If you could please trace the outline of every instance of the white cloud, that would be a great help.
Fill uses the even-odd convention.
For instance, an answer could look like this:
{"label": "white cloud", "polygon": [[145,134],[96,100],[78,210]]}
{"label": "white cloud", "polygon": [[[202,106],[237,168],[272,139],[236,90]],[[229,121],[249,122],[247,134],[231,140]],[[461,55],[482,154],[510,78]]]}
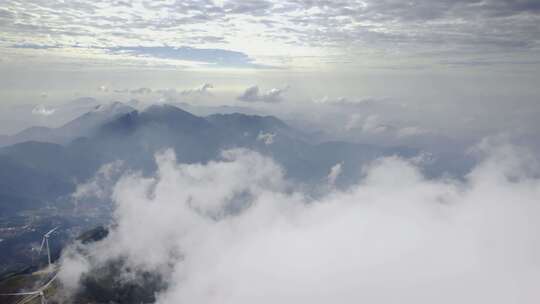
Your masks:
{"label": "white cloud", "polygon": [[261,93],[258,86],[253,86],[246,89],[237,99],[241,101],[250,102],[261,102],[274,103],[282,101],[283,97],[283,93],[287,91],[289,87],[279,88],[273,88],[267,92]]}
{"label": "white cloud", "polygon": [[364,117],[364,115],[357,113],[353,113],[355,114],[350,115],[348,121],[345,126],[345,130],[348,131],[358,129],[365,133],[376,134],[385,132],[390,130],[389,126],[382,123],[379,115],[373,114]]}
{"label": "white cloud", "polygon": [[[158,303],[357,303],[538,303],[537,283],[540,278],[540,240],[534,232],[540,230],[540,178],[523,169],[520,153],[511,148],[497,149],[490,147],[488,157],[463,180],[427,180],[412,163],[395,157],[381,159],[365,169],[365,179],[346,191],[334,191],[319,200],[311,200],[307,194],[291,190],[280,168],[269,159],[243,149],[225,152],[223,160],[206,164],[177,164],[171,151],[157,156],[158,172],[156,176],[126,175],[116,185],[113,197],[116,203],[115,227],[106,239],[87,248],[90,254],[87,262],[94,267],[117,257],[127,258],[130,267],[161,272],[169,284],[166,290],[158,293]],[[66,256],[61,272],[69,271],[74,256]]]}
{"label": "white cloud", "polygon": [[363,106],[370,104],[377,103],[383,103],[386,99],[365,98],[361,99],[353,99],[345,97],[339,97],[335,99],[330,98],[327,94],[322,97],[317,99],[312,99],[313,102],[319,104],[326,104],[340,106],[348,107]]}
{"label": "white cloud", "polygon": [[427,165],[432,164],[436,161],[436,156],[435,156],[431,153],[423,151],[419,153],[419,154],[409,160],[414,164],[419,166],[423,166]]}
{"label": "white cloud", "polygon": [[406,127],[400,128],[397,132],[397,136],[400,137],[407,137],[423,135],[429,133],[429,131],[424,129],[417,126],[408,126],[410,127]]}
{"label": "white cloud", "polygon": [[205,83],[199,87],[181,90],[178,90],[174,88],[154,90],[161,96],[160,100],[166,102],[173,102],[184,101],[188,99],[192,99],[199,100],[204,97],[205,98],[212,96],[210,91],[215,86],[209,83]]}
{"label": "white cloud", "polygon": [[62,268],[58,275],[59,280],[61,280],[64,288],[65,296],[73,296],[75,290],[77,290],[79,282],[81,276],[92,268],[88,260],[77,251],[76,251],[74,247],[69,247],[63,254],[63,263]]}
{"label": "white cloud", "polygon": [[362,115],[357,113],[353,113],[355,114],[350,115],[347,122],[345,126],[345,130],[349,131],[355,129],[359,127],[362,120]]}
{"label": "white cloud", "polygon": [[266,133],[261,131],[258,135],[257,138],[258,141],[262,141],[265,145],[270,145],[274,143],[274,139],[276,135],[277,134],[271,133]]}
{"label": "white cloud", "polygon": [[77,185],[76,189],[72,196],[76,201],[87,198],[94,197],[101,199],[106,199],[111,196],[112,189],[114,185],[114,180],[119,177],[119,175],[122,171],[124,165],[123,161],[117,161],[103,165],[94,176],[87,181],[83,183]]}
{"label": "white cloud", "polygon": [[145,95],[151,94],[153,91],[152,89],[144,87],[140,87],[142,88],[134,89],[130,90],[131,95],[132,94]]}
{"label": "white cloud", "polygon": [[32,110],[32,114],[37,115],[44,116],[48,116],[53,115],[56,111],[56,109],[47,107],[44,105],[36,105]]}
{"label": "white cloud", "polygon": [[210,94],[209,90],[214,88],[214,86],[212,84],[206,83],[199,87],[191,89],[189,89],[181,91],[181,94],[184,95],[189,95],[193,94],[200,95],[205,95]]}
{"label": "white cloud", "polygon": [[331,168],[329,173],[327,177],[328,183],[331,185],[335,185],[336,181],[341,174],[342,174],[343,168],[343,163],[338,163]]}
{"label": "white cloud", "polygon": [[[417,0],[412,6],[390,1],[362,0],[342,1],[233,1],[201,2],[191,1],[179,3],[156,2],[150,5],[134,4],[129,6],[106,3],[79,2],[67,4],[61,1],[51,1],[34,6],[32,1],[14,1],[13,5],[0,11],[0,21],[4,21],[3,33],[16,48],[39,51],[78,47],[80,52],[92,54],[103,48],[137,51],[145,50],[144,54],[160,58],[173,55],[170,51],[188,46],[207,46],[199,56],[190,51],[180,59],[196,61],[210,57],[215,65],[223,62],[251,64],[251,57],[236,55],[238,49],[270,61],[276,56],[291,60],[300,56],[312,56],[312,63],[320,62],[328,53],[333,54],[330,58],[347,62],[361,51],[413,51],[442,51],[453,50],[465,52],[476,48],[475,55],[497,52],[527,52],[534,55],[534,46],[540,40],[538,32],[532,30],[538,21],[539,9],[535,1],[511,1],[489,0],[481,2],[438,0]],[[81,52],[83,46],[90,46],[92,51]],[[335,55],[335,50],[345,46],[344,50]],[[445,59],[446,53],[439,52],[439,58]],[[268,56],[268,49],[272,49],[272,56]]]}
{"label": "white cloud", "polygon": [[385,125],[381,123],[380,117],[377,115],[369,115],[364,121],[362,127],[362,131],[368,133],[380,133],[384,132],[388,130],[388,126]]}
{"label": "white cloud", "polygon": [[313,98],[312,101],[317,104],[325,104],[331,102],[329,96],[325,95],[319,98]]}

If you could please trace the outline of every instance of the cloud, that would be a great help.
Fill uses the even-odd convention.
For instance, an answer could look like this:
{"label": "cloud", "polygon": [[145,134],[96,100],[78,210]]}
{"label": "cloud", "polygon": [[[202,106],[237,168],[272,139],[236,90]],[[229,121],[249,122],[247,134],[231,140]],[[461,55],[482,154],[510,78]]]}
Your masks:
{"label": "cloud", "polygon": [[329,173],[327,177],[328,183],[331,185],[335,185],[336,181],[342,173],[343,171],[343,163],[338,163],[331,168]]}
{"label": "cloud", "polygon": [[105,85],[102,85],[98,87],[98,91],[103,92],[107,92],[109,91],[109,87]]}
{"label": "cloud", "polygon": [[[365,110],[364,113],[355,113],[350,109],[353,113],[348,115],[347,121],[343,129],[348,132],[355,132],[360,131],[365,134],[370,135],[383,135],[381,134],[391,135],[395,139],[399,140],[414,137],[418,137],[426,135],[435,135],[435,131],[428,130],[419,126],[399,126],[402,122],[396,121],[396,126],[385,122],[384,123],[379,114],[366,114],[370,112]],[[358,108],[363,107],[367,108],[373,106],[365,104],[363,105],[354,103],[356,105],[347,105],[347,107],[356,107]],[[390,116],[392,113],[388,108],[385,113]],[[371,111],[374,112],[383,112],[381,111]]]}
{"label": "cloud", "polygon": [[131,95],[132,94],[145,95],[151,94],[153,91],[152,89],[144,87],[140,87],[142,88],[134,89],[130,90]]}
{"label": "cloud", "polygon": [[11,46],[12,48],[21,49],[27,49],[42,50],[59,48],[61,47],[57,45],[50,45],[42,44],[44,45],[38,44],[16,44]]}
{"label": "cloud", "polygon": [[274,143],[274,139],[276,135],[277,134],[271,133],[266,133],[261,131],[258,135],[257,138],[257,140],[262,142],[266,145],[270,145]]}
{"label": "cloud", "polygon": [[430,133],[429,131],[417,126],[407,126],[409,127],[404,127],[397,130],[397,136],[400,137],[405,137],[418,136]]}
{"label": "cloud", "polygon": [[179,47],[159,46],[161,47],[147,47],[140,46],[136,47],[120,47],[108,48],[108,51],[115,54],[128,54],[138,56],[144,56],[165,59],[179,60],[197,62],[220,66],[241,67],[249,67],[254,68],[259,66],[246,54],[241,52],[221,49],[208,49],[188,47],[187,46]]}
{"label": "cloud", "polygon": [[208,83],[204,83],[204,84],[198,87],[194,88],[179,90],[172,88],[155,90],[153,91],[157,93],[161,96],[160,100],[166,102],[174,102],[183,101],[187,99],[197,99],[212,96],[210,90],[214,88],[213,84]]}
{"label": "cloud", "polygon": [[250,102],[259,102],[274,103],[282,101],[283,97],[283,93],[287,91],[289,87],[279,88],[273,88],[265,93],[261,93],[258,86],[253,86],[246,89],[237,99],[241,101]]}
{"label": "cloud", "polygon": [[385,132],[388,128],[387,126],[383,125],[380,121],[379,116],[375,115],[369,115],[365,120],[362,126],[362,131],[369,133],[378,133]]}
{"label": "cloud", "polygon": [[318,105],[329,106],[346,109],[346,111],[357,110],[363,112],[367,110],[382,109],[390,107],[398,108],[402,107],[398,100],[392,98],[386,97],[373,97],[355,98],[345,97],[331,98],[327,95],[319,98],[312,99],[312,102]]}
{"label": "cloud", "polygon": [[496,60],[474,59],[462,60],[444,60],[440,62],[440,64],[452,67],[482,67],[503,66],[522,65],[527,66],[531,66],[540,65],[540,60]]}
{"label": "cloud", "polygon": [[237,14],[264,15],[268,14],[274,4],[270,1],[262,0],[252,0],[250,1],[229,1],[224,4],[225,11],[230,13]]}
{"label": "cloud", "polygon": [[92,178],[85,182],[77,185],[76,189],[72,196],[76,201],[94,197],[103,200],[107,199],[111,196],[113,182],[118,178],[123,169],[124,164],[123,161],[116,161],[111,163],[103,165]]}
{"label": "cloud", "polygon": [[238,100],[245,101],[256,101],[260,100],[259,89],[259,87],[257,86],[253,86],[246,89],[243,94],[241,94],[238,98]]}
{"label": "cloud", "polygon": [[[103,55],[128,55],[121,58],[131,63],[135,57],[186,61],[200,63],[205,67],[268,68],[275,65],[286,67],[298,57],[312,56],[311,64],[331,61],[360,63],[358,53],[400,52],[416,55],[415,59],[433,58],[432,63],[444,60],[467,60],[463,55],[484,56],[496,53],[502,55],[526,53],[535,57],[540,36],[536,26],[540,18],[539,4],[536,0],[507,1],[503,0],[470,1],[464,0],[417,0],[405,2],[391,0],[311,1],[242,1],[238,0],[218,1],[145,2],[139,5],[122,2],[95,3],[80,1],[68,4],[57,1],[40,2],[13,0],[11,7],[0,9],[0,22],[7,46],[27,51],[59,53],[65,50],[76,48],[82,53],[99,56],[87,60],[88,64]],[[249,40],[254,45],[268,45],[272,49],[271,56],[244,42]],[[520,62],[519,56],[498,56],[497,58],[514,58]],[[313,57],[313,51],[305,52],[306,48],[319,50]],[[145,60],[141,60],[139,67],[150,63]],[[378,57],[386,60],[388,56]]]}
{"label": "cloud", "polygon": [[361,103],[361,102],[365,102],[363,100],[355,101],[351,100],[348,98],[344,97],[340,97],[336,99],[331,99],[328,95],[324,95],[323,97],[316,99],[311,100],[315,103],[320,104],[330,104],[340,106],[354,106]]}
{"label": "cloud", "polygon": [[139,95],[148,95],[153,93],[157,93],[163,95],[168,100],[179,98],[183,96],[210,95],[210,89],[214,88],[213,84],[206,83],[196,88],[187,89],[179,91],[179,90],[173,88],[167,89],[155,89],[144,87],[132,89],[117,89],[113,91],[116,93],[127,93]]}
{"label": "cloud", "polygon": [[199,87],[191,89],[189,89],[181,91],[181,94],[184,95],[206,95],[210,94],[209,90],[214,88],[214,86],[212,84],[206,83]]}
{"label": "cloud", "polygon": [[351,114],[345,126],[345,130],[349,131],[357,128],[360,126],[362,119],[362,115],[357,113]]}
{"label": "cloud", "polygon": [[33,115],[48,116],[53,115],[56,111],[56,109],[47,107],[44,105],[37,105],[32,109],[32,113]]}
{"label": "cloud", "polygon": [[383,133],[388,131],[392,129],[391,127],[387,125],[382,123],[379,116],[375,114],[370,115],[364,118],[362,114],[355,113],[350,116],[349,120],[345,126],[345,129],[348,131],[356,129],[360,129],[362,132],[367,133],[374,134]]}
{"label": "cloud", "polygon": [[233,150],[224,153],[222,160],[201,164],[177,164],[171,151],[156,155],[158,171],[152,178],[132,173],[124,176],[115,186],[113,197],[115,202],[114,225],[106,240],[85,247],[86,254],[72,254],[63,257],[60,278],[64,284],[71,284],[92,269],[118,258],[125,259],[130,268],[161,273],[168,285],[157,293],[157,303],[395,303],[538,303],[537,283],[540,278],[540,240],[534,232],[540,230],[540,172],[530,172],[528,159],[511,146],[497,147],[484,144],[485,159],[463,180],[427,179],[413,163],[396,157],[382,158],[364,169],[364,178],[346,191],[333,190],[322,198],[314,199],[284,179],[283,170],[270,159],[246,150]]}

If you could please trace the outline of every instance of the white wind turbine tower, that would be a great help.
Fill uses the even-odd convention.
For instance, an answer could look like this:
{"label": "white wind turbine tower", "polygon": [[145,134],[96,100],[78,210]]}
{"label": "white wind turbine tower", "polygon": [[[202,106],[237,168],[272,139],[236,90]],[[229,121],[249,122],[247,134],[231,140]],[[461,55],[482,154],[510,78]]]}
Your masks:
{"label": "white wind turbine tower", "polygon": [[39,252],[40,253],[46,243],[47,250],[48,262],[49,266],[52,264],[51,259],[50,249],[49,244],[49,238],[53,232],[57,230],[60,227],[55,227],[43,235],[42,242],[40,247]]}

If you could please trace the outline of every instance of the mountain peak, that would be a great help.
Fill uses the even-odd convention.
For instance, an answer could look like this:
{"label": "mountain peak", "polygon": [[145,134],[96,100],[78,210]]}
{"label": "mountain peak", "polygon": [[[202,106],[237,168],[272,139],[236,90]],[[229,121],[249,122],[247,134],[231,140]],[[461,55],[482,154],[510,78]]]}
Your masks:
{"label": "mountain peak", "polygon": [[189,113],[173,105],[165,103],[155,103],[145,108],[143,112],[152,113],[166,112],[170,111],[181,112]]}
{"label": "mountain peak", "polygon": [[85,136],[92,132],[97,128],[104,124],[112,121],[123,115],[136,111],[135,109],[120,102],[111,102],[113,103],[99,105],[90,111],[75,119],[69,122],[60,128],[62,132],[69,134],[76,134],[79,136]]}
{"label": "mountain peak", "polygon": [[258,128],[262,130],[283,129],[289,129],[288,125],[279,119],[273,116],[269,116],[251,115],[239,113],[233,113],[229,114],[214,114],[206,117],[207,120],[215,124],[219,125],[232,127],[253,128]]}
{"label": "mountain peak", "polygon": [[123,114],[128,113],[135,110],[135,109],[121,102],[116,101],[108,104],[102,104],[95,106],[93,110],[90,112],[105,113],[103,112],[112,113],[118,113]]}
{"label": "mountain peak", "polygon": [[141,114],[145,118],[153,120],[204,120],[204,119],[194,115],[175,106],[168,104],[153,104],[145,109]]}

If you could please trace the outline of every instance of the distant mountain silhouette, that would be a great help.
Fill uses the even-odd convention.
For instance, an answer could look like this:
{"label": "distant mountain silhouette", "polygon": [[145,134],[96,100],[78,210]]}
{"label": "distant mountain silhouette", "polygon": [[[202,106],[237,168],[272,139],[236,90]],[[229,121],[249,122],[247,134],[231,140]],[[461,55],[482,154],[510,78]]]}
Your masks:
{"label": "distant mountain silhouette", "polygon": [[[114,120],[120,116],[136,110],[135,109],[120,102],[112,102],[114,103],[103,105],[98,105],[92,110],[70,121],[58,128],[36,127],[31,127],[11,136],[3,136],[0,140],[0,146],[10,145],[28,141],[32,141],[47,142],[63,144],[67,143],[78,137],[85,136],[90,136],[103,124]],[[86,99],[81,100],[86,101]]]}
{"label": "distant mountain silhouette", "polygon": [[414,156],[418,151],[404,147],[388,148],[342,142],[312,144],[304,140],[304,134],[275,117],[240,114],[217,114],[204,117],[199,117],[171,105],[153,105],[142,111],[138,111],[121,103],[113,103],[105,106],[100,106],[57,129],[31,128],[18,134],[18,139],[40,137],[43,142],[31,141],[0,148],[0,209],[7,211],[36,207],[73,192],[77,183],[88,179],[104,164],[117,160],[123,160],[128,168],[150,173],[155,169],[154,154],[166,148],[174,148],[178,161],[188,163],[205,162],[218,158],[224,149],[235,148],[248,148],[272,157],[285,168],[287,176],[298,183],[313,184],[324,182],[331,167],[338,163],[345,163],[343,175],[339,177],[338,183],[345,185],[357,180],[360,175],[362,165],[376,158],[389,155]]}

